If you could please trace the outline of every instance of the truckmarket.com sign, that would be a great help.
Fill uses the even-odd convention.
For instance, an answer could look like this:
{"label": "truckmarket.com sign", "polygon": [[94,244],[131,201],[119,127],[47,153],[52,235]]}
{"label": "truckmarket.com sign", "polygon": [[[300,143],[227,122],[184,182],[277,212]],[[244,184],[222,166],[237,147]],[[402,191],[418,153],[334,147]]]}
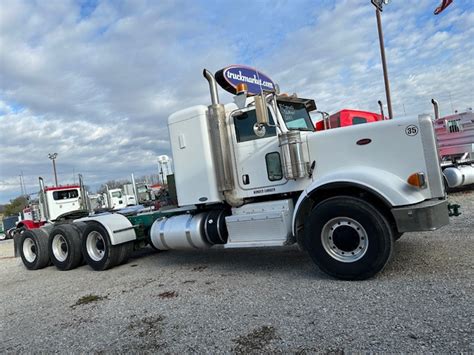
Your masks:
{"label": "truckmarket.com sign", "polygon": [[268,92],[275,92],[275,84],[268,76],[259,71],[254,68],[238,65],[233,65],[217,71],[215,75],[216,80],[223,89],[235,95],[237,85],[243,83],[247,85],[249,95],[254,95],[259,94],[263,91]]}

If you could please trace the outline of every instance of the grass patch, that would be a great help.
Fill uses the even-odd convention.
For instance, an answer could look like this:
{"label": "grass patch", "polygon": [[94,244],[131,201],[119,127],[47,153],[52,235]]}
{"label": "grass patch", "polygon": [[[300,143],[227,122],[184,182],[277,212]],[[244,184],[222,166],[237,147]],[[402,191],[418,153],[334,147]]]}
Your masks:
{"label": "grass patch", "polygon": [[160,293],[158,296],[161,298],[165,299],[170,298],[174,298],[178,296],[178,293],[175,291],[165,291],[167,292]]}
{"label": "grass patch", "polygon": [[92,303],[100,301],[107,298],[106,296],[104,297],[96,295],[89,294],[78,299],[75,304],[70,307],[73,308],[74,308],[78,306]]}
{"label": "grass patch", "polygon": [[233,349],[237,354],[246,354],[254,352],[269,351],[266,348],[273,339],[278,339],[275,328],[271,326],[263,326],[256,329],[246,335],[240,336],[232,340],[238,345]]}

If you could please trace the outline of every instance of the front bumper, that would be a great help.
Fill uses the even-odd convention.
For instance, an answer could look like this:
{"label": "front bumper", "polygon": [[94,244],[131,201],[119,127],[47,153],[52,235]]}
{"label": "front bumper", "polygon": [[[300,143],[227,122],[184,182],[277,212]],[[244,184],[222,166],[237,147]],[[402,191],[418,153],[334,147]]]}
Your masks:
{"label": "front bumper", "polygon": [[391,210],[396,222],[397,228],[400,233],[406,232],[423,231],[430,231],[435,230],[445,225],[449,224],[449,217],[448,202],[446,199],[442,200],[435,199],[437,200],[429,200],[413,205],[395,208]]}

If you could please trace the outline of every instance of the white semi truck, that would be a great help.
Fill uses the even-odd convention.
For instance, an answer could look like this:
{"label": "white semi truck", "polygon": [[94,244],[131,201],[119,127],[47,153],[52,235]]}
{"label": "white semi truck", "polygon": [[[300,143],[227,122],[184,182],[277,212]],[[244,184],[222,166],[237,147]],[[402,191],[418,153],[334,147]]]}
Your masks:
{"label": "white semi truck", "polygon": [[[66,270],[79,265],[82,257],[94,270],[103,270],[125,262],[136,244],[150,243],[158,250],[183,249],[276,247],[297,244],[308,253],[321,270],[335,278],[352,280],[369,278],[382,270],[392,255],[393,243],[405,232],[434,230],[449,223],[450,207],[446,197],[437,149],[433,123],[429,116],[378,122],[368,125],[357,125],[344,129],[315,132],[308,113],[317,108],[313,100],[279,94],[277,86],[264,74],[254,69],[242,66],[229,66],[213,74],[205,69],[203,73],[210,86],[211,104],[194,106],[172,114],[167,121],[175,170],[174,179],[178,205],[175,209],[124,215],[117,213],[91,215],[74,220],[67,224],[51,224],[22,234],[19,241],[20,253],[27,268],[34,269],[46,266],[50,259],[59,269]],[[219,102],[218,85],[235,95],[233,103],[223,104]]]}

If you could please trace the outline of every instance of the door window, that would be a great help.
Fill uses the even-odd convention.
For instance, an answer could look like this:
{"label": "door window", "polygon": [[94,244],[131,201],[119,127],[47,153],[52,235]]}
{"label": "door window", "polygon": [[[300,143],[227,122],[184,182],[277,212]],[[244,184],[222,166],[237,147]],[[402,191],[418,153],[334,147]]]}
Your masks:
{"label": "door window", "polygon": [[[259,139],[265,138],[276,135],[276,128],[269,126],[264,126],[265,131],[264,135],[260,137],[255,134],[254,130],[254,126],[257,121],[256,114],[255,110],[251,110],[238,114],[240,115],[234,115],[234,125],[236,136],[237,142],[244,142]],[[268,112],[270,118],[271,116],[270,109]]]}
{"label": "door window", "polygon": [[278,152],[273,152],[266,154],[265,158],[268,178],[271,181],[277,181],[282,179],[283,177],[280,155]]}

